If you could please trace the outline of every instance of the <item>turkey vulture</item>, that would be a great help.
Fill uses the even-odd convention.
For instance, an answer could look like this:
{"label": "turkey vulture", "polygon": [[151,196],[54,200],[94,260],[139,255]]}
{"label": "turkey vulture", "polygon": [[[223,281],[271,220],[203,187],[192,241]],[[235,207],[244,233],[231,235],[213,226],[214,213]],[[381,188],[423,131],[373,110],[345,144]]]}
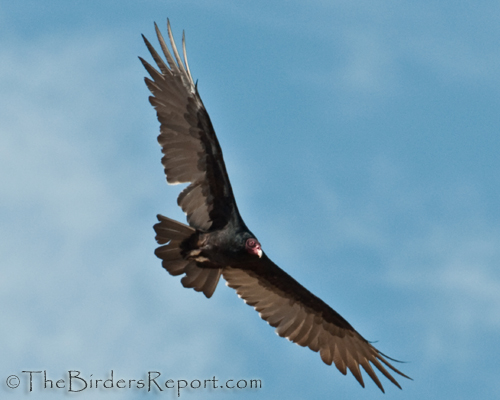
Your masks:
{"label": "turkey vulture", "polygon": [[222,152],[212,124],[192,77],[186,57],[185,40],[183,35],[183,61],[177,49],[167,20],[168,33],[172,53],[155,23],[156,32],[166,63],[143,35],[143,39],[159,70],[141,58],[140,59],[152,79],[145,78],[146,84],[152,94],[149,98],[161,125],[158,140],[164,155],[161,161],[169,184],[190,183],[178,196],[178,204],[187,215],[188,226],[158,214],[159,223],[154,226],[157,241],[161,246],[154,252],[162,261],[163,266],[172,276],[184,274],[181,282],[184,287],[203,292],[207,298],[211,298],[222,275],[228,286],[236,290],[238,296],[258,311],[260,316],[276,329],[276,334],[319,353],[323,361],[330,366],[333,362],[344,376],[348,369],[364,388],[360,365],[383,392],[383,387],[371,364],[396,386],[402,388],[385,367],[404,377],[411,379],[391,365],[387,359],[394,360],[379,351],[366,340],[339,314],[272,262],[263,251],[260,243],[247,227],[239,213],[224,162]]}

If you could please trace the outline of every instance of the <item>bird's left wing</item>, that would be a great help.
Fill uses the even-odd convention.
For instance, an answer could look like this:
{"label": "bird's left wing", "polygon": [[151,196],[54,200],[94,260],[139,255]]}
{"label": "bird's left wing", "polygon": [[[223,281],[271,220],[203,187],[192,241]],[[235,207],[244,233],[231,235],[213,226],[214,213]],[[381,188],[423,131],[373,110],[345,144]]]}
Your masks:
{"label": "bird's left wing", "polygon": [[248,304],[254,307],[259,313],[260,317],[276,328],[276,333],[301,346],[308,347],[315,352],[319,352],[322,359],[328,365],[335,363],[336,367],[345,375],[348,368],[360,384],[364,387],[364,382],[359,367],[361,366],[383,392],[383,386],[369,363],[374,365],[387,379],[400,388],[399,384],[387,370],[384,365],[403,377],[410,378],[392,366],[387,360],[385,355],[379,351],[360,335],[346,320],[320,299],[306,289],[264,255],[261,259],[243,268],[236,268],[226,267],[223,271],[223,276],[229,287],[234,288],[239,296]]}
{"label": "bird's left wing", "polygon": [[144,36],[144,40],[159,70],[140,58],[152,79],[145,78],[146,84],[153,95],[149,98],[157,113],[158,119],[161,124],[158,140],[164,154],[162,161],[167,179],[169,184],[190,183],[181,193],[178,198],[178,203],[186,214],[189,225],[198,230],[205,231],[220,229],[224,227],[231,218],[240,218],[226,170],[220,146],[208,114],[204,106],[190,72],[185,51],[185,42],[183,37],[183,62],[178,52],[168,22],[168,34],[173,53],[169,50],[166,42],[155,23],[157,36],[167,62],[164,61]]}

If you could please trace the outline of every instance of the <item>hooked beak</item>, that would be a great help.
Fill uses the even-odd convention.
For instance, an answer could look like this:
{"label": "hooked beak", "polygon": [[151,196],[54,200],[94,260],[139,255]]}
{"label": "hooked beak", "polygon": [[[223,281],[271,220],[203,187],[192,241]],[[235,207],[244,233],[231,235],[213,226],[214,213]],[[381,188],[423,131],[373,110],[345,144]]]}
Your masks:
{"label": "hooked beak", "polygon": [[257,254],[259,258],[261,258],[263,254],[262,249],[260,248],[257,249]]}

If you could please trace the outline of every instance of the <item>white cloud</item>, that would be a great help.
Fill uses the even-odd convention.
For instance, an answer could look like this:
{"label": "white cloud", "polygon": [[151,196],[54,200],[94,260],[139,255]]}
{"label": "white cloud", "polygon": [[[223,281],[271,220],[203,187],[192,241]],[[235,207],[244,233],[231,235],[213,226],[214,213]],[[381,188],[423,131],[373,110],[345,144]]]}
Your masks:
{"label": "white cloud", "polygon": [[404,167],[386,158],[376,157],[369,165],[368,182],[363,196],[354,205],[351,198],[344,198],[341,192],[332,192],[327,185],[316,182],[313,186],[323,217],[321,230],[326,233],[321,241],[313,240],[319,251],[348,248],[363,249],[372,255],[370,260],[380,260],[376,266],[366,267],[380,272],[372,275],[370,283],[383,287],[383,282],[398,293],[402,307],[393,307],[393,313],[400,315],[409,331],[416,330],[413,345],[422,350],[426,362],[431,364],[452,363],[460,370],[481,354],[483,344],[478,341],[478,332],[497,334],[500,330],[500,276],[498,269],[500,234],[493,221],[489,221],[482,211],[481,205],[485,200],[478,184],[469,184],[465,181],[451,182],[446,186],[413,187]]}
{"label": "white cloud", "polygon": [[[34,366],[60,374],[72,368],[86,369],[86,373],[106,374],[111,367],[131,374],[142,373],[153,367],[174,375],[183,374],[191,378],[208,377],[206,368],[218,366],[218,371],[238,371],[238,364],[227,361],[223,365],[213,361],[226,351],[224,340],[214,333],[221,327],[211,322],[224,316],[225,306],[195,293],[190,296],[177,280],[168,276],[152,253],[154,246],[152,225],[155,212],[169,213],[169,209],[177,209],[174,199],[167,208],[143,210],[153,202],[150,198],[165,188],[153,186],[154,181],[141,175],[148,151],[135,147],[123,137],[141,115],[134,111],[130,99],[138,99],[147,106],[147,92],[130,94],[129,85],[121,85],[134,69],[127,63],[121,65],[115,53],[119,46],[109,34],[102,32],[92,36],[68,35],[61,39],[47,39],[4,47],[0,55],[0,87],[3,95],[0,101],[0,170],[0,195],[3,200],[3,222],[0,227],[0,249],[3,255],[0,297],[2,304],[1,353],[6,375]],[[150,113],[151,130],[150,144],[155,153],[151,163],[161,175],[160,153],[154,138],[158,128]],[[196,328],[205,330],[205,340],[201,341]],[[140,76],[132,76],[142,88]],[[182,304],[175,298],[180,292],[183,298]],[[192,319],[184,319],[188,310]],[[133,398],[138,393],[126,393]]]}

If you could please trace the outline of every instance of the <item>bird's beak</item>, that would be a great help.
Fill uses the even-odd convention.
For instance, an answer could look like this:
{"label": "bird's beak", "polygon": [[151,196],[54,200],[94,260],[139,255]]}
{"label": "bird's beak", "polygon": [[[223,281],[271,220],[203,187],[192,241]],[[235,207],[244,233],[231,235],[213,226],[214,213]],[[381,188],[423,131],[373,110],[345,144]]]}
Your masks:
{"label": "bird's beak", "polygon": [[259,248],[257,251],[257,254],[259,258],[261,258],[263,254],[262,249]]}

